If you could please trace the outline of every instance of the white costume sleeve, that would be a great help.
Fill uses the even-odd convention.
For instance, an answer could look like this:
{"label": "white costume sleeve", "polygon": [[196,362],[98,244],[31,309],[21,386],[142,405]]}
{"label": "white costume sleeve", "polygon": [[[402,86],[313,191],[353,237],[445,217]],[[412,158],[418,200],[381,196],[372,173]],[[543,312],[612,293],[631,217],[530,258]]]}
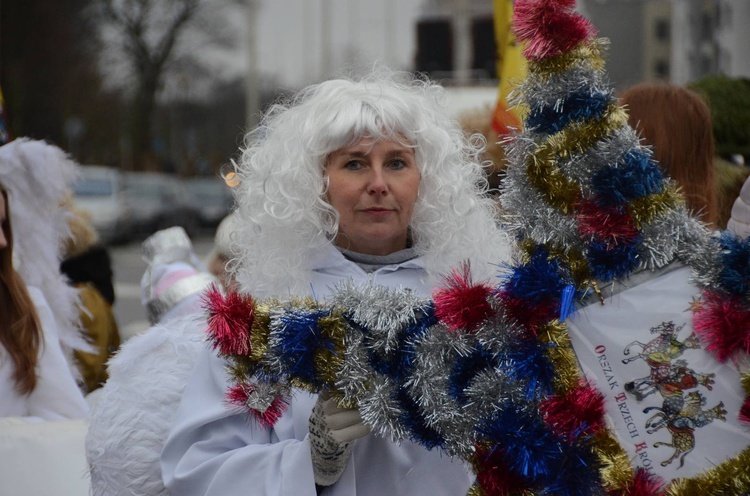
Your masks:
{"label": "white costume sleeve", "polygon": [[[316,496],[308,431],[308,421],[316,396],[297,390],[289,408],[272,430],[261,428],[244,413],[234,414],[227,409],[223,396],[227,386],[223,362],[212,353],[203,352],[186,388],[174,423],[161,456],[161,468],[165,484],[172,494],[224,496],[259,494],[270,496]],[[410,496],[465,496],[474,479],[470,466],[459,460],[454,460],[437,450],[429,451],[419,445],[406,441],[396,444],[371,434],[355,441],[351,457],[339,480],[322,493],[328,496],[379,496],[384,494]]]}
{"label": "white costume sleeve", "polygon": [[[273,431],[260,427],[245,414],[232,414],[223,399],[227,383],[222,361],[211,352],[201,354],[183,395],[174,425],[167,440],[161,459],[162,472],[165,484],[171,493],[184,496],[199,495],[220,495],[225,496],[251,494],[300,496],[316,496],[313,476],[310,446],[306,437],[308,417],[315,399],[299,392],[306,397],[292,403],[287,412],[277,423]],[[296,416],[296,408],[306,411]],[[294,420],[299,418],[304,418],[303,424]]]}
{"label": "white costume sleeve", "polygon": [[62,351],[59,340],[59,331],[54,317],[41,292],[36,287],[29,287],[29,293],[36,307],[42,328],[44,336],[37,367],[38,379],[36,389],[28,396],[27,403],[28,415],[46,420],[54,420],[80,418],[86,417],[88,413],[88,406],[81,391],[77,385]]}

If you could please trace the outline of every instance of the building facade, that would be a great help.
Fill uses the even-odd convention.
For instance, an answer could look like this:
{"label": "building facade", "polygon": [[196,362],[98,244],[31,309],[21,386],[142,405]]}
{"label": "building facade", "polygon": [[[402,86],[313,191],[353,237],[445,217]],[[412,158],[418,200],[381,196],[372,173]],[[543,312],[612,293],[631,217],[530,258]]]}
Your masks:
{"label": "building facade", "polygon": [[602,37],[610,38],[611,44],[606,67],[614,86],[619,91],[639,82],[665,80],[678,84],[685,84],[713,74],[721,74],[731,77],[750,77],[750,29],[750,0],[579,0],[579,10],[594,23]]}

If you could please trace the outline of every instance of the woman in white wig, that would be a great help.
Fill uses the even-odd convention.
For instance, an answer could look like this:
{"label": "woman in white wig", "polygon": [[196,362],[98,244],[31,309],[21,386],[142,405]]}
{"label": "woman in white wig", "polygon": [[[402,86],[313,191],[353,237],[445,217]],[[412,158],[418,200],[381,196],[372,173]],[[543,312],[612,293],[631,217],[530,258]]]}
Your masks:
{"label": "woman in white wig", "polygon": [[[307,296],[323,301],[336,285],[348,280],[354,284],[409,288],[427,298],[434,286],[456,266],[468,261],[474,280],[489,280],[497,275],[498,264],[507,260],[508,241],[497,227],[494,203],[485,196],[486,184],[478,157],[483,142],[467,140],[457,123],[444,114],[442,87],[382,70],[358,80],[335,79],[305,88],[287,104],[275,104],[248,138],[238,171],[241,182],[236,195],[241,224],[234,234],[234,245],[240,250],[232,268],[242,291],[256,298]],[[297,391],[288,408],[271,429],[227,408],[225,398],[228,381],[223,360],[207,348],[192,373],[161,457],[163,480],[173,495],[316,495],[431,495],[466,494],[474,478],[468,465],[410,442],[395,443],[369,433],[357,410],[340,409],[334,400]]]}

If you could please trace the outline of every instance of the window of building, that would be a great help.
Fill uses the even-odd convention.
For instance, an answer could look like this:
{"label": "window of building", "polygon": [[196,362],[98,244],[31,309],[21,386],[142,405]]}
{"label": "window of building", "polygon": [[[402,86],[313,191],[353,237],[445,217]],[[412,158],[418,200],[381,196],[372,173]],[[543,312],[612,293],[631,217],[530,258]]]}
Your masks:
{"label": "window of building", "polygon": [[657,59],[654,63],[654,74],[657,79],[669,79],[669,70],[670,69],[668,61],[663,59]]}
{"label": "window of building", "polygon": [[432,19],[420,21],[417,25],[417,42],[416,67],[417,71],[430,73],[434,72],[453,71],[453,38],[452,25],[449,19]]}
{"label": "window of building", "polygon": [[655,38],[661,42],[668,42],[670,37],[670,22],[666,19],[657,19],[655,23]]}
{"label": "window of building", "polygon": [[491,17],[476,18],[472,20],[472,69],[479,72],[483,78],[495,78],[496,74],[497,52],[493,18]]}
{"label": "window of building", "polygon": [[709,12],[703,12],[701,18],[701,34],[700,39],[705,41],[711,39],[713,31],[714,20]]}

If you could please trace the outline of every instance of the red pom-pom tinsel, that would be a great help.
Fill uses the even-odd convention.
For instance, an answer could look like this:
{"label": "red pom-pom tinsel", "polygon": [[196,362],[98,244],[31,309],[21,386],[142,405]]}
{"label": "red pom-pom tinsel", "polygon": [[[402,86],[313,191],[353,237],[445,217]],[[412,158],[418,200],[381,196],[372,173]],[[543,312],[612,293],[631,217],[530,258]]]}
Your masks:
{"label": "red pom-pom tinsel", "polygon": [[596,434],[605,428],[604,415],[605,411],[604,396],[600,391],[587,382],[582,381],[579,385],[561,396],[553,396],[541,401],[540,407],[545,423],[557,434],[572,440],[578,437]]}
{"label": "red pom-pom tinsel", "polygon": [[286,410],[289,403],[287,399],[282,396],[276,396],[268,407],[263,411],[258,410],[249,406],[247,401],[256,388],[251,384],[244,383],[234,385],[227,390],[226,396],[228,402],[247,411],[251,417],[257,421],[262,427],[272,428]]}
{"label": "red pom-pom tinsel", "polygon": [[208,313],[208,332],[215,349],[219,350],[222,355],[248,355],[250,351],[250,332],[254,319],[254,308],[252,298],[248,295],[230,291],[225,297],[216,286],[211,286],[204,295],[204,305]]}
{"label": "red pom-pom tinsel", "polygon": [[745,423],[750,423],[750,397],[746,397],[740,409],[739,416],[739,420]]}
{"label": "red pom-pom tinsel", "polygon": [[474,464],[477,476],[477,482],[482,490],[483,496],[502,496],[514,494],[520,494],[529,488],[520,477],[508,468],[507,464],[503,458],[503,452],[499,449],[489,450],[478,447],[474,455]]}
{"label": "red pom-pom tinsel", "polygon": [[573,11],[575,0],[517,0],[514,5],[514,31],[518,40],[526,43],[523,56],[532,61],[538,61],[568,52],[581,42],[596,35],[596,30],[588,20]]}
{"label": "red pom-pom tinsel", "polygon": [[531,334],[537,335],[540,329],[545,326],[559,315],[559,307],[553,302],[548,300],[543,303],[534,306],[525,300],[514,298],[506,290],[499,293],[505,315],[511,320],[515,322]]}
{"label": "red pom-pom tinsel", "polygon": [[702,343],[706,344],[705,349],[710,352],[722,363],[739,353],[750,354],[750,308],[739,298],[731,297],[716,291],[706,290],[703,294],[702,300],[693,315],[693,326]]}
{"label": "red pom-pom tinsel", "polygon": [[593,202],[582,202],[578,205],[577,212],[578,232],[585,239],[593,237],[605,243],[608,248],[623,244],[630,245],[637,240],[639,232],[631,215],[624,208],[621,212],[614,208],[602,207]]}
{"label": "red pom-pom tinsel", "polygon": [[433,295],[436,316],[442,322],[447,325],[450,330],[457,331],[463,330],[469,332],[473,331],[489,316],[494,312],[488,300],[493,291],[492,286],[485,284],[472,284],[469,264],[463,264],[460,268],[453,270],[450,276],[445,279],[443,288],[436,290]]}
{"label": "red pom-pom tinsel", "polygon": [[662,496],[666,494],[666,490],[663,480],[658,476],[650,473],[642,468],[637,468],[632,484],[621,490],[616,490],[609,493],[613,496]]}

